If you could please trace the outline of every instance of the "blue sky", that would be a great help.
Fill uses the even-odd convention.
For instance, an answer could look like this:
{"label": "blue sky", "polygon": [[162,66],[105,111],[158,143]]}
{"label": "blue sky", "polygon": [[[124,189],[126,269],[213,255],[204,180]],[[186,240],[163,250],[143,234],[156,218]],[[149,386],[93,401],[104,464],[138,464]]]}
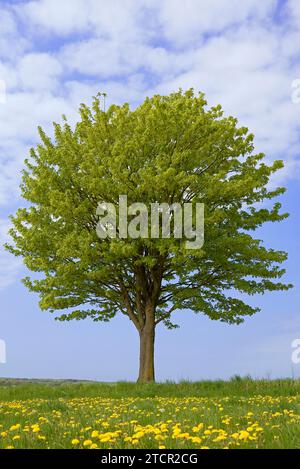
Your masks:
{"label": "blue sky", "polygon": [[256,151],[264,151],[269,161],[279,158],[285,160],[285,167],[271,184],[284,184],[288,189],[282,200],[285,209],[291,213],[289,220],[277,225],[267,225],[259,232],[266,245],[289,251],[286,280],[294,284],[294,290],[251,297],[250,302],[261,307],[262,311],[239,326],[228,326],[188,312],[178,313],[175,320],[182,326],[175,331],[158,330],[156,359],[158,379],[178,379],[227,378],[235,374],[250,374],[256,377],[300,376],[300,366],[291,362],[291,341],[300,337],[299,288],[300,284],[298,239],[300,210],[299,166],[300,131],[300,104],[292,101],[292,82],[300,77],[300,2],[296,0],[278,1],[272,0],[142,0],[138,2],[129,0],[63,0],[5,1],[0,2],[0,82],[6,86],[6,99],[0,99],[0,336],[7,343],[7,364],[0,364],[0,376],[98,379],[102,380],[135,379],[137,370],[138,336],[126,318],[117,318],[107,324],[89,322],[57,323],[49,313],[39,311],[37,297],[27,292],[20,281],[26,272],[21,263],[3,250],[2,243],[7,240],[8,215],[23,203],[19,197],[20,172],[29,147],[37,143],[37,124],[50,133],[52,121],[60,121],[63,112],[74,123],[80,102],[88,102],[99,90],[108,93],[108,104],[128,102],[133,108],[147,96],[157,93],[166,94],[181,87],[204,91],[210,105],[221,103],[226,113],[234,115],[256,135]]}

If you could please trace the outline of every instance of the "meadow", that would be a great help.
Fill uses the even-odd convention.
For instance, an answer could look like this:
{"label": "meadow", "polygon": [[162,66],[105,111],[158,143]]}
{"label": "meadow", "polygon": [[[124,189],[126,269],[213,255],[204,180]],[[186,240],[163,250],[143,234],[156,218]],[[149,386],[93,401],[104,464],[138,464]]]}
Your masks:
{"label": "meadow", "polygon": [[237,377],[229,381],[215,381],[145,384],[141,385],[132,383],[99,383],[91,382],[0,380],[0,448],[120,448],[178,449],[183,448],[208,449],[217,448],[300,448],[300,381],[288,380],[255,380]]}

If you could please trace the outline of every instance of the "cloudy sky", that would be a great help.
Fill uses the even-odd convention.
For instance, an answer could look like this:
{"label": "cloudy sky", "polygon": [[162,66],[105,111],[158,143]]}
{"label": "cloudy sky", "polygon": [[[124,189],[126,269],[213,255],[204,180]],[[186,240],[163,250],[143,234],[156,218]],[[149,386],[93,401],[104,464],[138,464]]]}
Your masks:
{"label": "cloudy sky", "polygon": [[20,282],[25,270],[21,263],[3,251],[2,243],[7,239],[8,217],[22,202],[19,197],[20,172],[29,147],[37,143],[37,124],[50,133],[53,121],[60,121],[62,114],[66,114],[72,123],[76,120],[78,106],[100,91],[108,93],[108,103],[128,102],[134,108],[147,96],[191,87],[205,92],[209,105],[221,103],[226,113],[234,115],[255,134],[257,151],[264,151],[268,160],[285,159],[285,167],[273,182],[286,185],[288,190],[282,201],[291,215],[289,220],[279,225],[264,227],[260,234],[267,244],[289,252],[286,279],[296,285],[292,291],[251,298],[251,303],[261,306],[262,312],[239,326],[222,325],[191,314],[176,316],[182,328],[172,332],[159,330],[157,340],[157,374],[159,379],[176,379],[227,378],[235,374],[251,374],[255,376],[300,376],[300,366],[291,362],[291,341],[300,337],[299,286],[300,282],[298,238],[299,230],[300,168],[298,156],[300,145],[300,33],[300,0],[294,0],[119,0],[40,0],[26,1],[0,0],[0,11],[0,339],[5,340],[7,348],[7,364],[0,364],[0,376],[31,377],[68,377],[106,380],[133,379],[136,373],[138,344],[135,332],[125,319],[119,318],[106,325],[83,322],[74,324],[55,323],[48,313],[40,313],[37,304],[38,298],[27,292]]}

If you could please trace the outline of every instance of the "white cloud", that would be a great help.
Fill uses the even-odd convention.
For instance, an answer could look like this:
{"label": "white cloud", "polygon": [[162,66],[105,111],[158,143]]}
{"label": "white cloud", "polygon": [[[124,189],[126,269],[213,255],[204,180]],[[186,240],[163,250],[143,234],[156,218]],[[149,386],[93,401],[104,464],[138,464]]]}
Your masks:
{"label": "white cloud", "polygon": [[122,49],[120,44],[116,44],[111,41],[94,38],[90,40],[66,46],[62,55],[62,59],[69,69],[75,71],[73,70],[89,75],[99,75],[102,77],[106,77],[123,74],[127,74],[131,71],[134,61],[134,57],[122,54]]}
{"label": "white cloud", "polygon": [[117,104],[121,105],[125,102],[129,102],[133,106],[138,105],[146,97],[147,84],[144,80],[144,76],[140,74],[130,75],[128,79],[122,82],[111,80],[100,80],[96,83],[72,81],[66,83],[66,88],[69,100],[77,107],[79,102],[91,103],[92,96],[95,96],[99,91],[107,93],[106,106],[113,104]]}
{"label": "white cloud", "polygon": [[242,25],[233,31],[229,30],[221,36],[212,38],[204,44],[194,50],[192,65],[185,71],[176,75],[171,79],[162,80],[155,90],[161,93],[167,93],[175,90],[180,87],[185,88],[191,87],[205,92],[209,105],[221,103],[226,114],[231,114],[239,118],[241,124],[247,126],[256,136],[257,150],[266,152],[270,158],[283,158],[287,159],[295,157],[295,143],[299,140],[300,122],[300,107],[293,104],[291,98],[291,82],[297,69],[290,63],[288,55],[282,53],[281,37],[276,34],[276,29],[266,30],[259,26],[255,27]]}
{"label": "white cloud", "polygon": [[192,0],[166,0],[159,3],[160,19],[165,34],[167,38],[178,45],[182,45],[199,40],[203,34],[216,33],[238,24],[247,20],[255,19],[257,21],[265,18],[270,13],[276,2],[273,0],[266,0],[262,2],[261,0]]}
{"label": "white cloud", "polygon": [[4,81],[6,90],[8,91],[16,86],[18,82],[18,78],[14,68],[9,64],[5,61],[0,61],[0,79]]}
{"label": "white cloud", "polygon": [[0,117],[2,124],[0,128],[0,146],[7,140],[15,139],[15,143],[22,142],[32,142],[36,141],[38,137],[37,130],[37,126],[40,125],[48,130],[52,127],[53,120],[59,120],[64,112],[72,116],[74,111],[65,98],[61,96],[57,96],[46,92],[38,92],[16,92],[7,94],[7,100],[6,104],[0,106]]}
{"label": "white cloud", "polygon": [[0,6],[0,57],[1,59],[5,58],[9,60],[13,59],[17,55],[25,50],[28,45],[28,41],[24,38],[18,36],[18,31],[16,21],[14,16],[12,12]]}
{"label": "white cloud", "polygon": [[88,76],[98,76],[102,78],[108,78],[117,76],[125,78],[129,75],[137,74],[142,68],[144,74],[149,73],[164,77],[175,72],[177,74],[192,65],[192,61],[194,54],[188,53],[174,53],[166,51],[164,48],[130,42],[125,43],[112,40],[95,38],[88,40],[70,44],[64,47],[61,53],[61,60],[65,65],[69,71],[75,71]]}
{"label": "white cloud", "polygon": [[22,57],[18,65],[18,74],[20,82],[20,86],[24,89],[29,89],[37,91],[41,90],[45,90],[49,92],[56,88],[59,85],[58,78],[62,72],[63,68],[61,63],[54,57],[46,53],[31,53]]}
{"label": "white cloud", "polygon": [[84,6],[84,2],[81,0],[36,0],[25,3],[15,10],[24,14],[25,20],[30,22],[29,25],[31,28],[38,27],[47,29],[51,32],[63,35],[67,35],[73,32],[79,32],[86,28],[88,24],[86,12]]}
{"label": "white cloud", "polygon": [[4,206],[13,205],[14,201],[17,200],[18,194],[18,186],[20,181],[21,169],[23,165],[23,162],[28,152],[28,148],[17,141],[17,144],[13,139],[11,140],[2,141],[0,145],[0,206]]}
{"label": "white cloud", "polygon": [[7,242],[8,240],[7,232],[9,228],[9,223],[5,220],[0,220],[0,290],[5,288],[15,281],[16,277],[21,265],[21,261],[12,257],[9,253],[4,250],[3,243]]}
{"label": "white cloud", "polygon": [[15,92],[7,94],[6,103],[0,105],[0,119],[1,123],[0,130],[0,204],[5,206],[9,205],[14,207],[18,196],[21,171],[25,159],[28,155],[29,148],[33,143],[38,141],[37,125],[41,125],[47,133],[52,133],[52,121],[61,121],[61,117],[64,112],[73,122],[77,113],[77,102],[74,106],[64,97],[56,96],[43,90],[39,92]]}
{"label": "white cloud", "polygon": [[288,0],[287,5],[287,9],[291,15],[292,21],[297,28],[299,29],[300,27],[300,4],[298,0]]}
{"label": "white cloud", "polygon": [[7,35],[11,36],[16,34],[17,30],[16,24],[13,16],[12,13],[4,9],[1,9],[0,15],[1,25],[1,36],[7,36]]}
{"label": "white cloud", "polygon": [[[138,27],[137,20],[139,16],[140,9],[139,2],[132,0],[113,0],[109,1],[97,0],[34,0],[26,3],[19,9],[32,26],[37,27],[42,29],[46,32],[53,33],[60,36],[67,36],[73,33],[83,33],[87,32],[99,36],[113,38],[123,40],[124,36],[132,38],[136,36],[137,31],[143,29]],[[144,2],[140,2],[141,8]]]}

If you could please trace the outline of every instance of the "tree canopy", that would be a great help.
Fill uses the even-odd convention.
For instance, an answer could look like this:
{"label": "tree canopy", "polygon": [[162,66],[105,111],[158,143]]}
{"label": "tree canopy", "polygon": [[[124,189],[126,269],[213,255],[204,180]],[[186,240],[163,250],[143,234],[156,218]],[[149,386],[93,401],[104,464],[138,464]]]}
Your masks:
{"label": "tree canopy", "polygon": [[[141,338],[140,381],[154,379],[153,355],[155,326],[161,322],[170,328],[174,327],[171,314],[176,311],[190,311],[207,315],[211,319],[237,324],[260,309],[245,302],[243,295],[290,288],[279,280],[285,271],[280,265],[287,257],[285,252],[267,248],[262,241],[254,236],[254,231],[264,223],[284,220],[287,214],[280,212],[281,204],[270,200],[284,192],[284,188],[271,189],[268,184],[271,175],[284,166],[281,160],[268,165],[262,153],[255,154],[252,134],[233,117],[225,117],[220,106],[208,108],[203,94],[180,91],[166,96],[148,98],[136,109],[131,110],[128,104],[102,109],[100,96],[96,96],[91,107],[81,104],[79,121],[73,129],[65,118],[62,124],[54,123],[54,137],[50,138],[40,127],[41,143],[31,151],[26,163],[21,187],[22,195],[29,203],[12,217],[13,225],[11,232],[14,244],[7,248],[16,255],[22,256],[29,270],[39,274],[35,277],[26,277],[23,282],[30,290],[39,294],[41,309],[53,312],[64,310],[57,318],[63,320],[91,318],[95,321],[108,321],[118,313],[125,315],[133,322]],[[98,203],[105,202],[118,204],[120,194],[126,194],[129,203],[142,202],[148,206],[152,203],[204,203],[205,225],[205,242],[201,249],[188,250],[184,239],[118,238],[99,239],[96,232]]]}

